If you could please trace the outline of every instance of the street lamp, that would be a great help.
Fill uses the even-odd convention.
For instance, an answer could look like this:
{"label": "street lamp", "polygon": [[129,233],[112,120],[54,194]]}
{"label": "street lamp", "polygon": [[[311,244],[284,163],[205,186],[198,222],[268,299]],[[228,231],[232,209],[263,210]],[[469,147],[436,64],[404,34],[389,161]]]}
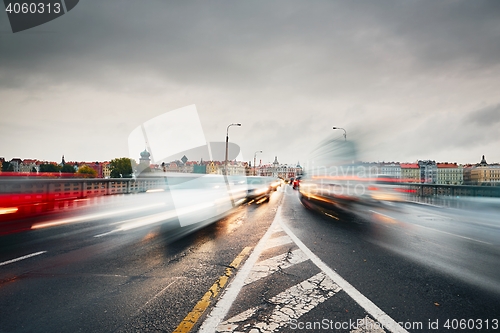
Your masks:
{"label": "street lamp", "polygon": [[229,127],[234,126],[241,126],[241,123],[233,123],[227,126],[226,137],[225,162],[225,170],[224,174],[227,175],[228,159],[228,135]]}
{"label": "street lamp", "polygon": [[334,130],[339,129],[343,130],[344,132],[344,138],[346,142],[346,138],[347,134],[346,136],[346,130],[343,128],[337,127],[333,127]]}
{"label": "street lamp", "polygon": [[261,153],[264,151],[260,150],[258,152],[257,150],[254,154],[254,176],[256,176],[256,155],[257,153]]}

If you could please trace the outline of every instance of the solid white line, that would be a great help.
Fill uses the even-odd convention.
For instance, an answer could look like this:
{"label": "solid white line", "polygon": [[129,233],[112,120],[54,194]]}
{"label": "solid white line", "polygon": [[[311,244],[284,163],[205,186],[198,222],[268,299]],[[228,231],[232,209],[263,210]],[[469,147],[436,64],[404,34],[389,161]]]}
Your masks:
{"label": "solid white line", "polygon": [[429,227],[417,224],[412,224],[414,225],[423,228],[446,234],[449,235],[465,239],[489,245],[493,245],[494,244],[484,241],[483,241],[468,237],[459,235],[452,233]]}
{"label": "solid white line", "polygon": [[104,233],[93,236],[96,238],[102,237],[107,235],[120,231],[117,229]]}
{"label": "solid white line", "polygon": [[306,246],[279,218],[279,222],[284,231],[289,235],[296,244],[310,259],[313,263],[327,275],[374,318],[388,330],[392,332],[409,333],[382,310],[378,307],[338,274],[329,267]]}
{"label": "solid white line", "polygon": [[203,323],[198,333],[211,333],[215,332],[218,326],[223,320],[242,288],[253,267],[257,261],[260,255],[267,245],[268,240],[271,234],[275,232],[274,228],[278,222],[279,217],[281,213],[281,206],[279,206],[275,217],[271,225],[254,249],[252,253],[238,272],[231,284],[227,288],[220,300]]}
{"label": "solid white line", "polygon": [[440,206],[432,204],[419,202],[414,201],[410,201],[408,202],[413,203],[426,206],[430,206],[436,208],[445,208],[442,206]]}
{"label": "solid white line", "polygon": [[[415,226],[431,230],[449,235],[477,242],[484,244],[490,245],[494,245],[493,244],[488,242],[460,235],[444,231],[430,227],[424,226],[420,224],[412,223],[410,225]],[[369,211],[372,212],[382,216],[396,220],[396,219],[392,217],[385,214],[383,214],[373,210]],[[445,219],[451,220],[451,218],[444,216],[438,215],[434,215],[436,216]]]}
{"label": "solid white line", "polygon": [[48,252],[46,251],[42,251],[38,252],[27,255],[14,259],[0,263],[0,266],[6,265],[12,263],[25,259],[39,255]]}
{"label": "solid white line", "polygon": [[369,210],[369,211],[382,216],[389,218],[393,220],[397,220],[396,219],[388,215],[384,214],[378,212],[373,210]]}

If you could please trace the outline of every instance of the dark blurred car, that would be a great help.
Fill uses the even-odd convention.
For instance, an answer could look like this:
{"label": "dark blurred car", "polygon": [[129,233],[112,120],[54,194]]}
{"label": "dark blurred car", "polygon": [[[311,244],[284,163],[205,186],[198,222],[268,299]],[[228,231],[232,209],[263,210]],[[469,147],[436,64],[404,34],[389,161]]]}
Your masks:
{"label": "dark blurred car", "polygon": [[299,189],[300,185],[301,176],[297,176],[293,181],[292,183],[293,189]]}

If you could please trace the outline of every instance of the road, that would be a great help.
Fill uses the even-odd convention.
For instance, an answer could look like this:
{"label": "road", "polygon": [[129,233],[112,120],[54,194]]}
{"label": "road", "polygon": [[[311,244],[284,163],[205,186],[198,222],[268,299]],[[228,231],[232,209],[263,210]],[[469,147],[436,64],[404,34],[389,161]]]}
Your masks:
{"label": "road", "polygon": [[[496,211],[474,212],[407,203],[357,208],[353,214],[340,214],[322,207],[318,210],[305,209],[296,192],[286,186],[273,194],[269,202],[242,205],[217,222],[187,234],[170,218],[167,223],[160,221],[163,213],[160,196],[115,197],[101,203],[99,211],[84,206],[76,215],[58,215],[39,221],[40,227],[29,232],[1,237],[0,246],[0,332],[174,332],[186,332],[192,325],[192,331],[213,332],[285,332],[310,331],[361,332],[363,328],[369,332],[391,331],[426,332],[500,332],[500,237]],[[460,325],[472,328],[460,330]]]}

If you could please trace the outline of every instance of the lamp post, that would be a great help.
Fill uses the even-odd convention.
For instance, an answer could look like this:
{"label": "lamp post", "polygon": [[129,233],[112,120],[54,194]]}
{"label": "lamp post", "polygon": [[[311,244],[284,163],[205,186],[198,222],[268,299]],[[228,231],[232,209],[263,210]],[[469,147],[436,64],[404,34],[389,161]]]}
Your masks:
{"label": "lamp post", "polygon": [[227,175],[228,159],[228,135],[229,127],[234,126],[241,126],[241,123],[232,123],[227,126],[226,137],[225,162],[225,167],[224,174]]}
{"label": "lamp post", "polygon": [[254,154],[254,176],[256,176],[256,155],[257,153],[261,153],[264,151],[260,150],[258,152],[257,150]]}
{"label": "lamp post", "polygon": [[337,127],[333,127],[334,130],[339,129],[343,130],[344,132],[344,139],[346,142],[346,135],[347,137],[346,130],[343,128]]}

